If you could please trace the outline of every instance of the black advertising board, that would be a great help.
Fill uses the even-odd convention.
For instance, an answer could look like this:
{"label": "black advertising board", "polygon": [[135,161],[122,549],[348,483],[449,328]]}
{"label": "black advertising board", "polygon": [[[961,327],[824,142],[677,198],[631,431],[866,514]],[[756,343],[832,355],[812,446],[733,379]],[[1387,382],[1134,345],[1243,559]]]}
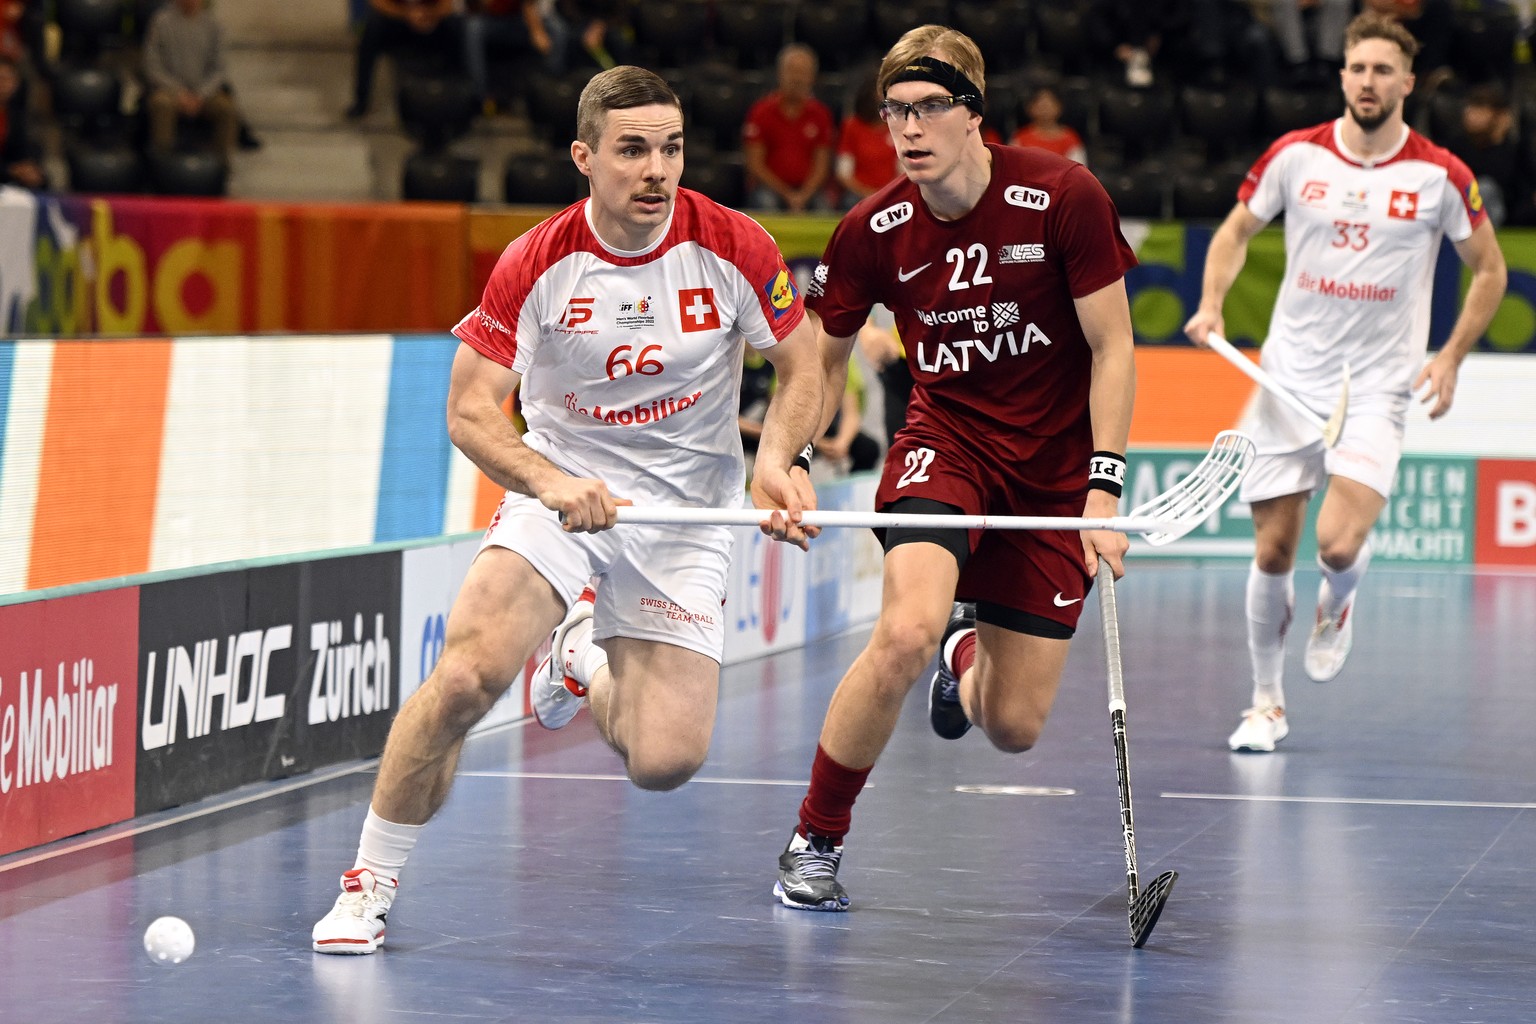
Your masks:
{"label": "black advertising board", "polygon": [[378,754],[398,703],[399,603],[399,553],[388,552],[274,566],[146,585],[140,594],[138,749],[136,813],[143,814],[195,800],[251,782],[283,777],[339,761]]}

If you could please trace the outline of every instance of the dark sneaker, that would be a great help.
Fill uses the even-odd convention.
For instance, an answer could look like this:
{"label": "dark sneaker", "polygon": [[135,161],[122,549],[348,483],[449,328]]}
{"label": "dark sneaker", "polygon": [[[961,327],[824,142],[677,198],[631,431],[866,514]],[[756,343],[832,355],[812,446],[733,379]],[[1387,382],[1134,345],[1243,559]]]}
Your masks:
{"label": "dark sneaker", "polygon": [[971,729],[971,723],[966,716],[960,701],[959,680],[944,655],[945,646],[956,633],[975,628],[975,604],[957,602],[952,609],[952,615],[939,645],[939,667],[931,680],[929,698],[929,713],[930,723],[935,733],[944,739],[958,739]]}
{"label": "dark sneaker", "polygon": [[779,860],[779,876],[772,891],[783,905],[796,909],[815,911],[846,911],[850,902],[849,896],[836,877],[842,853],[842,844],[814,834],[808,840],[796,830]]}

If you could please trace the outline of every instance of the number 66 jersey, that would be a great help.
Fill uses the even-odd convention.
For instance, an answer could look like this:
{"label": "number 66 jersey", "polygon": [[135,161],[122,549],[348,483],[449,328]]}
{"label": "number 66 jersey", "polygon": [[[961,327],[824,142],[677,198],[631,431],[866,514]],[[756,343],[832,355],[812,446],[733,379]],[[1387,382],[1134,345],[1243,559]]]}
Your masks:
{"label": "number 66 jersey", "polygon": [[679,188],[672,216],[658,240],[645,250],[629,253],[610,248],[593,232],[585,199],[542,223],[510,244],[494,269],[479,306],[454,327],[454,334],[481,354],[521,374],[521,409],[529,427],[524,441],[567,472],[603,480],[614,495],[640,503],[733,507],[742,503],[744,466],[737,415],[744,343],[769,349],[798,326],[804,315],[801,299],[774,241],[759,224],[696,193]]}

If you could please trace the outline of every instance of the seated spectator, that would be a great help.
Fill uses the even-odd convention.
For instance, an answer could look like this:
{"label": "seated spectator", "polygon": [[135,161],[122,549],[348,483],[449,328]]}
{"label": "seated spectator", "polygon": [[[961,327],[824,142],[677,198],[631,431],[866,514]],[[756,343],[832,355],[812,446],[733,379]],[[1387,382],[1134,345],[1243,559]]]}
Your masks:
{"label": "seated spectator", "polygon": [[835,155],[836,179],[843,191],[843,205],[846,210],[887,184],[901,174],[891,133],[879,114],[879,96],[872,76],[861,84],[855,95],[852,112],[843,120]]}
{"label": "seated spectator", "polygon": [[813,443],[817,457],[839,473],[867,472],[880,464],[881,448],[879,442],[862,431],[862,421],[865,404],[865,384],[856,359],[850,359],[847,382],[838,413],[834,416],[825,433]]}
{"label": "seated spectator", "polygon": [[[818,461],[814,464],[817,475],[867,471],[878,465],[881,454],[880,443],[862,431],[862,417],[865,404],[865,387],[857,360],[850,360],[847,385],[841,406],[825,433],[814,443]],[[749,474],[760,441],[765,414],[776,384],[774,369],[758,351],[748,346],[745,352],[738,420],[744,451],[749,457]]]}
{"label": "seated spectator", "polygon": [[1029,121],[1018,129],[1011,141],[1013,146],[1041,148],[1080,163],[1086,163],[1086,150],[1082,139],[1074,129],[1061,123],[1063,106],[1055,91],[1048,87],[1042,87],[1033,94],[1026,108]]}
{"label": "seated spectator", "polygon": [[913,381],[903,348],[895,329],[878,326],[872,317],[860,330],[857,343],[864,357],[879,376],[882,387],[885,435],[884,442],[887,449],[906,421],[906,411],[913,385]]}
{"label": "seated spectator", "polygon": [[40,151],[29,130],[26,106],[22,93],[22,75],[17,62],[9,57],[0,57],[0,184],[14,185],[30,189],[42,189],[48,186],[39,157]]}
{"label": "seated spectator", "polygon": [[1476,178],[1483,201],[1496,227],[1512,221],[1527,222],[1532,205],[1532,197],[1523,193],[1531,191],[1521,147],[1514,136],[1514,119],[1507,96],[1499,86],[1487,85],[1471,89],[1465,98],[1460,124],[1442,144],[1465,162]]}
{"label": "seated spectator", "polygon": [[634,64],[634,49],[631,42],[632,29],[629,22],[627,0],[555,0],[547,16],[562,25],[567,43],[566,62],[568,66],[593,66],[604,71],[620,64]]}
{"label": "seated spectator", "polygon": [[353,102],[346,112],[346,118],[357,119],[366,115],[370,107],[374,73],[378,58],[386,52],[438,59],[445,66],[453,66],[463,55],[463,27],[461,18],[455,13],[455,0],[369,0],[371,8],[364,22],[357,50]]}
{"label": "seated spectator", "polygon": [[1150,88],[1154,83],[1153,61],[1161,47],[1163,26],[1171,19],[1170,3],[1165,0],[1095,0],[1089,15],[1090,34],[1102,56],[1110,57],[1123,68],[1125,84],[1134,88]]}
{"label": "seated spectator", "polygon": [[1329,84],[1337,81],[1337,71],[1342,65],[1345,27],[1354,13],[1354,0],[1271,0],[1269,7],[1271,26],[1284,63],[1284,74],[1291,84],[1301,86]]}
{"label": "seated spectator", "polygon": [[749,204],[757,209],[799,211],[832,209],[825,190],[830,180],[831,157],[836,135],[832,112],[813,95],[818,66],[815,51],[803,44],[789,44],[780,53],[777,66],[778,87],[751,106],[743,128],[743,151],[749,184]]}
{"label": "seated spectator", "polygon": [[212,125],[217,149],[227,159],[238,143],[239,117],[229,90],[219,27],[205,8],[205,0],[175,0],[158,9],[149,23],[143,48],[143,66],[149,89],[147,102],[150,144],[155,151],[165,152],[175,148],[178,119],[202,120]]}
{"label": "seated spectator", "polygon": [[563,73],[566,64],[567,30],[564,21],[552,16],[553,6],[545,0],[471,0],[463,30],[465,69],[488,108],[493,107],[496,97],[489,81],[488,59],[491,55],[521,57],[552,74]]}

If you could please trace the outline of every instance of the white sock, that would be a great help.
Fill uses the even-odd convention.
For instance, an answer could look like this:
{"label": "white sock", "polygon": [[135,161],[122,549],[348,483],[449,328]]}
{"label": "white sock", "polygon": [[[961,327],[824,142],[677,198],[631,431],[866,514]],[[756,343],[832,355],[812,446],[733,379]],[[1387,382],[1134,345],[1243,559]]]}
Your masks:
{"label": "white sock", "polygon": [[1355,592],[1371,560],[1371,546],[1368,538],[1353,564],[1342,570],[1332,570],[1319,557],[1318,562],[1322,577],[1319,587],[1318,606],[1322,611],[1325,618],[1336,618],[1343,611]]}
{"label": "white sock", "polygon": [[354,868],[365,867],[381,878],[397,880],[424,826],[400,824],[388,821],[377,815],[370,805],[363,827]]}
{"label": "white sock", "polygon": [[584,686],[589,686],[599,670],[608,665],[607,653],[593,640],[593,620],[589,618],[566,635],[573,652],[570,667],[574,678]]}
{"label": "white sock", "polygon": [[1269,705],[1284,707],[1282,681],[1285,636],[1292,618],[1294,603],[1293,571],[1273,575],[1261,571],[1256,563],[1251,562],[1246,591],[1246,603],[1248,642],[1253,670],[1253,706],[1258,707]]}

